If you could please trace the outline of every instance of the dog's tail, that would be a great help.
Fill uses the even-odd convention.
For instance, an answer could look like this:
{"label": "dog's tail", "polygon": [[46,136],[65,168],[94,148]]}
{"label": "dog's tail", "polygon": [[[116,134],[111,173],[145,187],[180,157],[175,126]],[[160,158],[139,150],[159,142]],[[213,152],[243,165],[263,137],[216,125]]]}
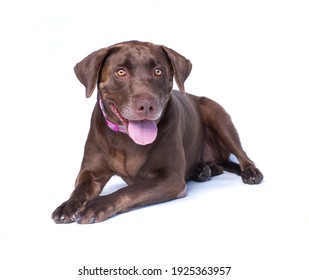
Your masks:
{"label": "dog's tail", "polygon": [[228,161],[224,162],[220,164],[223,168],[225,171],[236,174],[240,176],[242,172],[240,168],[240,165],[237,163],[231,161]]}

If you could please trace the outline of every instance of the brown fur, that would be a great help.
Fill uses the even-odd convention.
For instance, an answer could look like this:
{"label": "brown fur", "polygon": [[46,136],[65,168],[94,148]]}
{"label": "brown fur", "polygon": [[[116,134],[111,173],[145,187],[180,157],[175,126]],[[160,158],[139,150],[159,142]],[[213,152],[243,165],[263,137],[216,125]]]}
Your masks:
{"label": "brown fur", "polygon": [[[239,137],[230,117],[220,105],[205,97],[198,97],[185,93],[184,83],[191,70],[191,62],[173,50],[163,46],[134,41],[114,45],[92,53],[75,66],[75,73],[86,89],[86,96],[90,97],[97,85],[98,97],[103,99],[109,120],[115,123],[122,124],[111,106],[116,106],[123,118],[129,120],[137,120],[148,119],[157,122],[158,132],[155,141],[147,145],[138,145],[126,134],[112,131],[106,124],[98,103],[94,108],[80,172],[76,180],[75,189],[68,200],[59,206],[51,216],[56,223],[68,223],[76,221],[80,223],[90,223],[103,221],[116,214],[140,206],[171,200],[185,195],[186,187],[186,180],[206,181],[211,176],[221,174],[224,168],[240,175],[245,183],[256,184],[262,182],[263,176],[243,150],[240,143]],[[107,196],[99,196],[105,185],[113,175],[118,175],[129,185]],[[234,154],[239,161],[239,165],[229,162],[229,154]],[[171,89],[174,77],[180,92]],[[154,75],[156,69],[161,69],[162,75]],[[124,69],[126,74],[122,76],[123,72],[116,72]]]}

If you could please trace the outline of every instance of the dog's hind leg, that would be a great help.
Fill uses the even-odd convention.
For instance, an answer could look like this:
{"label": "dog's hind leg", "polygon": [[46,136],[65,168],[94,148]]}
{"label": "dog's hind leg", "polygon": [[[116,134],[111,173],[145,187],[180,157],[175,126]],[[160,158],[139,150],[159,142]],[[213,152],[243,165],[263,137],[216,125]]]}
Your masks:
{"label": "dog's hind leg", "polygon": [[[239,136],[235,127],[228,113],[217,103],[205,97],[200,97],[199,102],[202,121],[205,125],[206,153],[211,152],[214,160],[219,165],[228,161],[230,154],[234,154],[238,159],[240,168],[237,173],[241,176],[244,183],[251,184],[258,184],[263,180],[263,176],[259,169],[255,165],[253,161],[247,156],[241,145]],[[226,164],[226,169],[232,166],[227,164]],[[235,166],[233,166],[233,170],[235,171]]]}

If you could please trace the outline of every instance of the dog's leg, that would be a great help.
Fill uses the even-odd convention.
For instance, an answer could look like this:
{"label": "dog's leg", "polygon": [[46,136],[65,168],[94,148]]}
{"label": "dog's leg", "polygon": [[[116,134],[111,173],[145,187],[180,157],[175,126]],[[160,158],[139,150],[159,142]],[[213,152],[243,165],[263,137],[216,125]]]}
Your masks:
{"label": "dog's leg", "polygon": [[100,178],[96,177],[94,172],[91,172],[85,169],[82,169],[77,178],[74,191],[72,193],[69,199],[63,203],[54,211],[52,215],[52,219],[57,223],[68,223],[75,222],[77,217],[76,213],[83,205],[87,201],[88,201],[97,196],[102,192],[103,188],[110,178],[111,176],[104,177],[100,176]]}
{"label": "dog's leg", "polygon": [[133,208],[140,206],[144,206],[167,201],[184,196],[186,184],[183,179],[179,178],[179,174],[166,174],[169,172],[163,172],[167,175],[165,177],[160,171],[160,175],[156,178],[151,179],[138,183],[130,185],[106,196],[98,196],[85,203],[81,209],[77,213],[77,222],[82,224],[100,222],[114,216],[115,214],[125,212]]}
{"label": "dog's leg", "polygon": [[226,151],[235,155],[240,163],[241,175],[243,182],[249,184],[256,184],[260,183],[263,179],[263,175],[255,165],[249,158],[246,154],[241,145],[238,133],[232,122],[230,117],[226,111],[217,103],[207,98],[203,97],[199,99],[202,119],[206,126],[208,126],[210,130],[213,134],[215,138],[217,137],[223,145]]}

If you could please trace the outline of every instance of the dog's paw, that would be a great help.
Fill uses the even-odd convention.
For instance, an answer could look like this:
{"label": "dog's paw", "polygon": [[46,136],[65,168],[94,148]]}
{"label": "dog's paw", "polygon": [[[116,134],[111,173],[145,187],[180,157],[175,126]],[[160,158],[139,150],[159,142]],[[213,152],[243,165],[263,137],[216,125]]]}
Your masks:
{"label": "dog's paw", "polygon": [[249,184],[257,184],[261,183],[263,179],[263,175],[260,171],[259,169],[251,167],[252,168],[245,169],[241,174],[242,179],[244,183]]}
{"label": "dog's paw", "polygon": [[193,181],[200,182],[204,182],[210,180],[211,174],[211,170],[208,164],[204,162],[199,162],[196,166],[192,173],[190,174],[188,179]]}
{"label": "dog's paw", "polygon": [[109,201],[103,196],[98,196],[85,203],[81,209],[76,212],[76,222],[80,224],[88,224],[100,222],[105,220],[112,216],[114,213],[113,209],[114,209]]}
{"label": "dog's paw", "polygon": [[220,166],[213,162],[214,163],[210,163],[209,166],[209,167],[211,171],[211,176],[214,177],[212,176],[217,176],[223,174],[224,170],[225,169],[221,166]]}
{"label": "dog's paw", "polygon": [[76,221],[76,217],[75,213],[80,209],[83,204],[83,202],[79,200],[70,198],[68,201],[67,201],[63,203],[53,212],[52,217],[52,218],[55,222],[56,223],[71,223]]}

